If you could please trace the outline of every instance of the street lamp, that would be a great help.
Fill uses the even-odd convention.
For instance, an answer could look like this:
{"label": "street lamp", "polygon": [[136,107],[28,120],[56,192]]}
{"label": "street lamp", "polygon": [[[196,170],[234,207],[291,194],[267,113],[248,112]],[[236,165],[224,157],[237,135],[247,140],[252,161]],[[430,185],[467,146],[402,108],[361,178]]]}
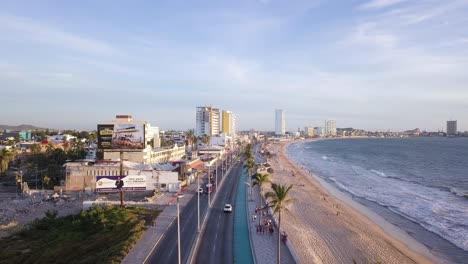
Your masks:
{"label": "street lamp", "polygon": [[218,172],[216,168],[215,173],[215,178],[216,192],[218,188],[218,182],[217,178]]}
{"label": "street lamp", "polygon": [[211,206],[211,200],[210,196],[212,189],[212,185],[213,184],[209,183],[205,186],[209,189],[207,189],[208,195],[208,204],[210,208]]}
{"label": "street lamp", "polygon": [[200,189],[199,191],[200,187],[199,178],[200,175],[197,175],[197,198],[198,196],[197,201],[198,205],[197,210],[197,229],[199,233],[200,231]]}
{"label": "street lamp", "polygon": [[178,194],[177,197],[177,216],[178,234],[178,264],[181,264],[181,257],[180,240],[180,216],[179,203],[179,199],[185,196],[182,194]]}

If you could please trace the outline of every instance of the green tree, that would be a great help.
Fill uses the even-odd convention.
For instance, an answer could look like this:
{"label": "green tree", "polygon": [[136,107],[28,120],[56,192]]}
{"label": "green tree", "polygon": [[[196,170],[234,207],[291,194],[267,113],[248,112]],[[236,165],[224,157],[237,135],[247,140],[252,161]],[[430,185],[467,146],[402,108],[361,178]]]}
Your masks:
{"label": "green tree", "polygon": [[5,148],[3,148],[0,152],[0,174],[1,174],[5,173],[8,169],[10,162],[11,162],[16,158],[17,152],[14,150],[8,150]]}
{"label": "green tree", "polygon": [[288,187],[285,185],[283,185],[272,183],[272,187],[273,191],[268,192],[264,195],[268,201],[268,207],[273,208],[274,213],[278,213],[278,225],[277,248],[277,263],[280,264],[280,244],[281,236],[280,232],[281,226],[281,212],[285,209],[287,205],[296,200],[289,197],[288,193],[293,186],[292,184]]}
{"label": "green tree", "polygon": [[204,136],[203,134],[202,141],[206,146],[210,141],[210,136],[205,134]]}
{"label": "green tree", "polygon": [[49,154],[55,149],[55,147],[52,143],[48,143],[46,147],[46,153]]}
{"label": "green tree", "polygon": [[[269,174],[261,174],[257,173],[253,175],[252,178],[254,181],[252,186],[256,186],[256,184],[259,188],[259,209],[260,207],[263,211],[262,198],[263,188],[264,184],[269,183],[271,183],[270,179]],[[260,214],[259,220],[259,224],[261,224],[261,220],[262,214]]]}
{"label": "green tree", "polygon": [[41,152],[41,148],[39,144],[35,143],[31,146],[31,153],[33,154],[37,154]]}

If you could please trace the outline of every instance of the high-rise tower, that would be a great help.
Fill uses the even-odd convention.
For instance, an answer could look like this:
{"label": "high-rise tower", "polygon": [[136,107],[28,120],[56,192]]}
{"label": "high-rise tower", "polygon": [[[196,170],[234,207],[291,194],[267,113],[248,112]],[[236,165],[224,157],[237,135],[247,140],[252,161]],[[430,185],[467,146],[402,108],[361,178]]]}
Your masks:
{"label": "high-rise tower", "polygon": [[197,137],[201,137],[205,135],[212,136],[219,135],[220,131],[220,109],[209,106],[196,107],[196,123],[195,134]]}
{"label": "high-rise tower", "polygon": [[449,120],[451,121],[447,121],[447,135],[449,136],[453,136],[457,134],[458,133],[457,128],[457,120]]}
{"label": "high-rise tower", "polygon": [[281,109],[276,109],[275,112],[275,134],[278,135],[285,135],[286,130],[285,125],[285,114],[283,110]]}

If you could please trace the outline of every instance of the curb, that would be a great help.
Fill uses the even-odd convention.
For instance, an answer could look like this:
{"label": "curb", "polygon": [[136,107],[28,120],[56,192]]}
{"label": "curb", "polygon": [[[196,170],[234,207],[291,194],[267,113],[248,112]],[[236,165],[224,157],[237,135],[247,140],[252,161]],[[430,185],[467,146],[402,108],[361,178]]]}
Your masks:
{"label": "curb", "polygon": [[[258,263],[257,262],[257,256],[255,251],[255,247],[253,245],[251,230],[251,228],[252,228],[250,219],[249,215],[249,205],[248,207],[249,200],[248,202],[249,193],[247,189],[246,196],[246,214],[249,231],[248,229],[250,244],[250,245],[253,257],[253,260],[254,264]],[[248,174],[247,175],[248,177]]]}

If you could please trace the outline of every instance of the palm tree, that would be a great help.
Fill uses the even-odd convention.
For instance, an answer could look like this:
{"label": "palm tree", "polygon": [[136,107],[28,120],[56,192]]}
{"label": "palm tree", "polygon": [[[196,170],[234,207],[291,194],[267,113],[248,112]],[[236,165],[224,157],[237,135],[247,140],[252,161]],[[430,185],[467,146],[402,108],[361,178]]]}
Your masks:
{"label": "palm tree", "polygon": [[280,242],[281,236],[280,232],[281,224],[281,211],[286,208],[287,205],[296,200],[288,197],[288,193],[294,185],[291,184],[288,188],[286,185],[282,185],[273,183],[271,184],[273,190],[265,194],[266,199],[269,200],[267,207],[273,207],[274,213],[278,213],[278,227],[277,250],[277,263],[280,264]]}
{"label": "palm tree", "polygon": [[[263,185],[267,183],[271,183],[270,179],[269,174],[263,174],[257,173],[253,175],[252,178],[254,181],[252,187],[256,185],[260,186],[259,187],[259,208],[263,209],[262,203],[262,199]],[[259,217],[259,224],[261,224],[261,222],[262,212]]]}
{"label": "palm tree", "polygon": [[210,141],[210,136],[205,134],[204,136],[203,134],[202,141],[206,146]]}
{"label": "palm tree", "polygon": [[189,129],[187,132],[187,138],[189,141],[192,148],[193,148],[193,145],[197,146],[196,145],[197,141],[197,137],[196,137],[193,129]]}
{"label": "palm tree", "polygon": [[0,175],[8,170],[9,163],[15,159],[17,154],[17,152],[13,150],[14,151],[10,151],[5,148],[0,151]]}
{"label": "palm tree", "polygon": [[247,168],[248,176],[250,180],[250,199],[252,199],[252,180],[251,176],[254,169],[255,163],[254,159],[252,158],[248,158],[247,163]]}

